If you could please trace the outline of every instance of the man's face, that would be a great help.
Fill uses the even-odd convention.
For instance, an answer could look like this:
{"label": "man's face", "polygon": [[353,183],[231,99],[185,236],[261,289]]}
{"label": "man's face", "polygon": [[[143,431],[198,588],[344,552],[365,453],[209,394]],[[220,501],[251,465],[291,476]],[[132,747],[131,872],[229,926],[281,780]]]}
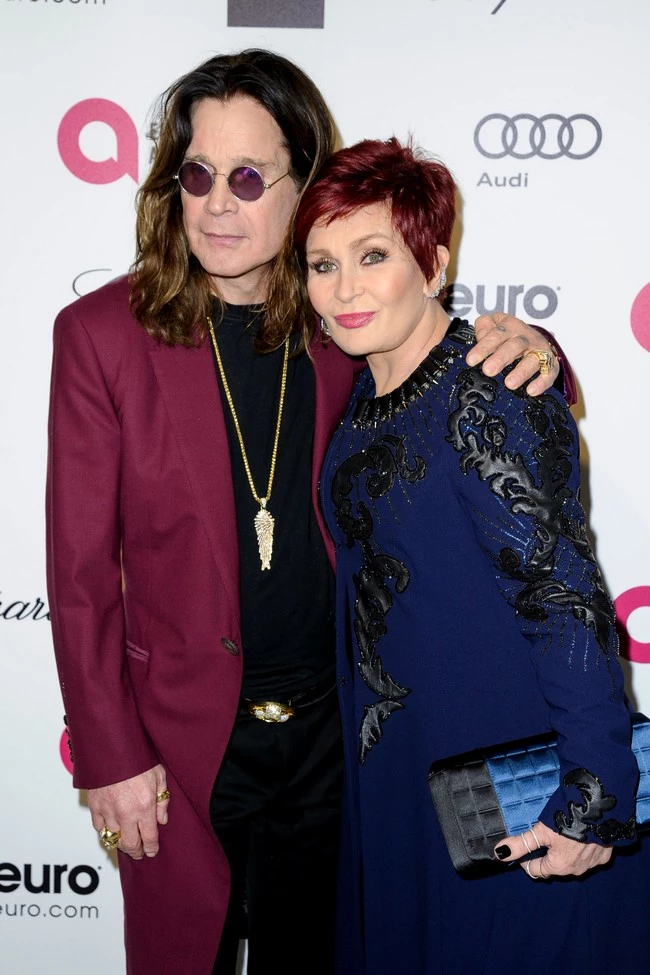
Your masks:
{"label": "man's face", "polygon": [[[297,197],[297,188],[290,176],[281,179],[254,201],[242,201],[233,195],[224,176],[216,176],[211,192],[201,198],[181,191],[184,229],[192,252],[213,279],[215,286],[226,301],[235,304],[259,302],[266,298],[266,274],[273,259],[279,252]],[[195,105],[192,118],[193,135],[184,160],[201,162],[213,172],[228,175],[237,167],[250,166],[259,171],[266,185],[272,183],[290,170],[290,156],[283,144],[283,135],[275,120],[256,100],[238,94],[227,102],[206,98]]]}

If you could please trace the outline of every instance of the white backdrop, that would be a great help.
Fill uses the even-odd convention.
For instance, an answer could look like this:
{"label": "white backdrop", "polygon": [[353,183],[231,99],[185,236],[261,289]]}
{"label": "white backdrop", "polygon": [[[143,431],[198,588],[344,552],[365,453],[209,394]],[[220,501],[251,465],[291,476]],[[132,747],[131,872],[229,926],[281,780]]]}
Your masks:
{"label": "white backdrop", "polygon": [[650,333],[648,50],[650,7],[646,0],[329,0],[15,0],[0,0],[3,148],[0,159],[2,193],[0,402],[3,506],[0,515],[0,782],[0,956],[6,973],[62,975],[117,975],[124,971],[119,884],[114,862],[102,852],[59,752],[63,715],[53,661],[45,592],[43,499],[52,318],[60,307],[126,269],[133,258],[133,196],[148,161],[147,118],[153,100],[171,81],[210,55],[253,46],[269,47],[298,62],[319,84],[335,115],[344,141],[409,134],[447,163],[456,175],[463,199],[455,293],[456,309],[467,315],[499,304],[556,332],[580,378],[581,400],[576,410],[584,442],[585,488],[597,551],[623,624],[629,688],[641,708],[650,712],[650,541],[648,433]]}

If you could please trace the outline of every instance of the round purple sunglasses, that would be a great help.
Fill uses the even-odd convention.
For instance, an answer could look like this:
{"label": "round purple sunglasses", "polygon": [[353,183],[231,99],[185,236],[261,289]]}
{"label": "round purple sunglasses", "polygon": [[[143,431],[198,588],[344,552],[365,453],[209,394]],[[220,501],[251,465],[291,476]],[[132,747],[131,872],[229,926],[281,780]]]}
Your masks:
{"label": "round purple sunglasses", "polygon": [[228,174],[216,173],[200,162],[192,161],[186,161],[181,166],[178,172],[173,178],[177,180],[183,191],[193,196],[200,197],[208,195],[212,190],[217,176],[225,176],[231,193],[239,200],[250,202],[260,199],[263,193],[290,173],[287,172],[271,183],[265,183],[261,174],[251,166],[243,166],[235,168]]}

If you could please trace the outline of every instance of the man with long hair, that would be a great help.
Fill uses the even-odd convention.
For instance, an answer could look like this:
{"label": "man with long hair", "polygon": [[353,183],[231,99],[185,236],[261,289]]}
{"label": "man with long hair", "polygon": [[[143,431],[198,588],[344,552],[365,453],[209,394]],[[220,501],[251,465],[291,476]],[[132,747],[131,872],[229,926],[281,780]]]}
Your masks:
{"label": "man with long hair", "polygon": [[[62,310],[55,324],[48,477],[48,572],[54,639],[74,762],[74,785],[88,790],[93,825],[107,849],[117,847],[125,902],[127,961],[129,975],[232,974],[246,906],[250,972],[327,973],[332,970],[333,920],[342,769],[333,648],[332,580],[334,551],[317,504],[317,481],[326,445],[348,399],[357,365],[321,339],[299,286],[292,251],[283,243],[299,194],[334,148],[334,125],[321,95],[304,72],[279,55],[254,50],[212,58],[173,84],[161,100],[153,165],[138,195],[137,256],[131,272]],[[509,377],[514,384],[531,379],[541,363],[548,368],[528,389],[539,394],[558,376],[547,339],[514,319],[482,323],[487,333],[472,352],[493,373],[531,348]]]}

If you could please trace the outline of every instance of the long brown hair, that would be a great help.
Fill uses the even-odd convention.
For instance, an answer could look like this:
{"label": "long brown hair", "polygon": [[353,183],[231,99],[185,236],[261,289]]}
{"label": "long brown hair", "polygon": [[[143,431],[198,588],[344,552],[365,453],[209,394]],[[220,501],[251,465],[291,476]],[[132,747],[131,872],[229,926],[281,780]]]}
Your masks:
{"label": "long brown hair", "polygon": [[[250,49],[237,54],[214,56],[175,82],[160,98],[153,126],[155,145],[152,167],[137,195],[136,258],[131,271],[130,301],[134,315],[152,337],[168,345],[194,345],[203,338],[215,293],[208,275],[190,251],[183,226],[180,190],[174,178],[192,138],[192,108],[205,97],[226,100],[243,93],[259,102],[275,120],[283,133],[290,160],[290,174],[297,187],[302,190],[334,149],[335,129],[332,117],[318,89],[302,70],[285,58],[266,50]],[[274,261],[263,325],[258,338],[259,351],[268,351],[279,346],[293,329],[302,333],[304,317],[313,315],[295,276],[298,272],[288,234],[280,257]]]}

